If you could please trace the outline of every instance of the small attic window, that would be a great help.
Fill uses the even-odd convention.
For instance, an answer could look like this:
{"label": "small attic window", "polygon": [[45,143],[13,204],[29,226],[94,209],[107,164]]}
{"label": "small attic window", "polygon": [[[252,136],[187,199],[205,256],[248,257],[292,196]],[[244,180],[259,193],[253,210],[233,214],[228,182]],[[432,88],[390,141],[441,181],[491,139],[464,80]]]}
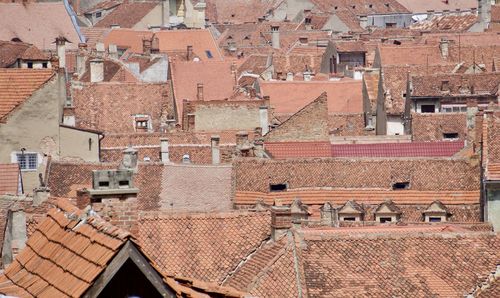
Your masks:
{"label": "small attic window", "polygon": [[43,62],[42,64],[42,68],[48,68],[48,63],[47,62]]}
{"label": "small attic window", "polygon": [[99,181],[98,186],[99,184],[99,188],[109,188],[109,181]]}
{"label": "small attic window", "polygon": [[205,51],[207,58],[211,59],[212,57],[213,59],[213,56],[210,50],[205,50]]}
{"label": "small attic window", "polygon": [[368,4],[369,9],[370,8],[373,8],[373,4]]}
{"label": "small attic window", "polygon": [[235,14],[231,14],[231,17],[234,18],[235,16]]}
{"label": "small attic window", "polygon": [[392,217],[379,217],[379,222],[381,223],[385,223],[392,222]]}
{"label": "small attic window", "polygon": [[393,184],[392,187],[393,190],[399,190],[408,189],[409,187],[409,182],[397,182]]}
{"label": "small attic window", "polygon": [[356,217],[343,217],[343,221],[356,221]]}
{"label": "small attic window", "polygon": [[352,5],[352,9],[356,9],[356,5]]}
{"label": "small attic window", "polygon": [[443,133],[443,139],[449,139],[454,140],[452,139],[457,139],[459,138],[459,134],[457,133]]}
{"label": "small attic window", "polygon": [[102,14],[102,12],[96,12],[95,17],[97,18],[101,18]]}
{"label": "small attic window", "polygon": [[17,37],[15,37],[10,40],[13,42],[22,42],[22,40]]}
{"label": "small attic window", "polygon": [[335,5],[334,10],[337,10],[338,8],[338,6],[336,6]]}
{"label": "small attic window", "polygon": [[305,18],[305,24],[311,24],[311,19],[312,18],[309,17]]}
{"label": "small attic window", "polygon": [[383,4],[387,7],[385,8],[389,8],[390,6],[390,4],[388,3]]}
{"label": "small attic window", "polygon": [[27,62],[27,68],[33,68],[33,62]]}
{"label": "small attic window", "polygon": [[442,217],[429,216],[428,222],[440,222],[442,221]]}
{"label": "small attic window", "polygon": [[287,189],[287,185],[285,184],[270,184],[270,191],[273,192],[286,191]]}

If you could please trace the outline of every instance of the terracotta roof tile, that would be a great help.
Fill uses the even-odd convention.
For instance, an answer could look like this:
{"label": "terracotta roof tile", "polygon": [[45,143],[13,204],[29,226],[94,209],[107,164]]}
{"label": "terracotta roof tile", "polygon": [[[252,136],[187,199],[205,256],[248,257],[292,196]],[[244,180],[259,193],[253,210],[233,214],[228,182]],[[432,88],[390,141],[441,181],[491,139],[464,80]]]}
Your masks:
{"label": "terracotta roof tile", "polygon": [[53,43],[58,36],[64,36],[70,43],[65,44],[67,49],[77,49],[77,46],[80,41],[79,36],[65,8],[64,3],[60,2],[54,3],[0,3],[0,11],[2,11],[2,17],[0,20],[0,40],[10,40],[17,38],[24,42],[30,43],[42,50],[55,50],[55,43]]}
{"label": "terracotta roof tile", "polygon": [[[435,96],[439,97],[444,96],[459,96],[473,92],[477,94],[496,94],[498,86],[500,83],[500,73],[478,73],[476,74],[440,74],[416,75],[411,78],[413,87],[412,96],[418,97]],[[446,90],[442,90],[442,82],[444,81],[448,82],[448,86]]]}
{"label": "terracotta roof tile", "polygon": [[256,22],[258,18],[264,17],[272,8],[280,2],[279,0],[206,0],[207,5],[206,12],[206,18],[213,23],[233,23],[238,24],[250,22]]}
{"label": "terracotta roof tile", "polygon": [[82,33],[85,37],[85,41],[89,49],[91,49],[95,48],[97,42],[102,42],[102,41],[107,34],[112,30],[108,28],[88,27],[82,27],[81,29]]}
{"label": "terracotta roof tile", "polygon": [[410,13],[407,9],[395,0],[374,0],[370,1],[362,0],[314,0],[310,1],[322,12],[333,12],[336,10],[347,9],[357,15],[386,14],[403,13]]}
{"label": "terracotta roof tile", "polygon": [[234,270],[241,260],[250,254],[268,238],[270,233],[270,213],[262,212],[247,213],[243,212],[231,212],[233,213],[182,214],[172,215],[152,213],[139,219],[139,243],[142,248],[161,269],[176,275],[199,279],[205,281],[221,283],[227,275]]}
{"label": "terracotta roof tile", "polygon": [[264,81],[259,81],[261,88],[262,96],[270,96],[270,104],[275,114],[293,114],[324,92],[327,92],[328,102],[328,113],[362,112],[362,88],[361,81],[349,80],[336,82],[332,81],[291,82],[283,81],[276,81],[272,82]]}
{"label": "terracotta roof tile", "polygon": [[265,150],[275,159],[293,158],[300,157],[330,157],[332,152],[331,151],[331,144],[328,142],[266,142],[264,145]]}
{"label": "terracotta roof tile", "polygon": [[[97,277],[104,269],[109,261],[123,244],[131,237],[129,233],[116,229],[111,232],[111,225],[99,219],[91,217],[84,220],[82,211],[73,206],[63,199],[57,199],[53,202],[59,209],[53,209],[48,212],[47,217],[37,228],[26,244],[26,248],[22,250],[11,265],[7,267],[2,278],[2,287],[0,291],[5,294],[23,293],[25,296],[50,297],[50,295],[60,296],[79,297],[86,291]],[[83,250],[75,250],[76,246],[81,249],[84,242]],[[101,256],[106,256],[101,260],[97,261]],[[80,223],[77,225],[71,224],[74,222]]]}
{"label": "terracotta roof tile", "polygon": [[[139,83],[117,82],[105,82],[103,83],[96,83],[84,84],[84,88],[75,88],[72,90],[73,94],[74,112],[77,127],[99,130],[105,132],[135,132],[134,119],[134,115],[149,115],[152,125],[153,131],[159,131],[162,119],[174,119],[173,99],[169,91],[168,84]],[[120,98],[120,101],[116,101],[115,98]]]}
{"label": "terracotta roof tile", "polygon": [[7,68],[11,66],[16,63],[18,59],[33,60],[49,60],[49,56],[45,54],[33,45],[25,43],[19,42],[0,41],[0,68]]}
{"label": "terracotta roof tile", "polygon": [[363,144],[336,144],[331,146],[333,157],[450,157],[460,151],[464,146],[464,141],[442,141],[440,142],[422,142],[400,143]]}
{"label": "terracotta roof tile", "polygon": [[[348,234],[343,237],[328,230],[322,230],[316,233],[304,231],[304,246],[308,248],[302,250],[303,264],[309,296],[324,297],[331,295],[383,297],[404,295],[409,292],[411,296],[432,296],[437,295],[445,297],[462,296],[476,284],[481,276],[486,276],[499,259],[500,237],[489,233],[459,233],[439,232],[423,234],[419,233],[394,233],[390,231],[373,236]],[[355,268],[365,268],[360,271]]]}
{"label": "terracotta roof tile", "polygon": [[428,10],[432,10],[435,12],[440,12],[446,10],[451,11],[449,12],[455,11],[458,9],[461,11],[469,11],[477,7],[477,1],[471,0],[457,0],[445,2],[441,0],[416,1],[413,0],[397,0],[400,4],[407,8],[410,11],[414,13],[427,13]]}
{"label": "terracotta roof tile", "polygon": [[0,69],[0,120],[4,121],[5,117],[25,101],[38,89],[45,83],[54,76],[54,72],[49,69],[38,70],[32,69]]}
{"label": "terracotta roof tile", "polygon": [[235,84],[235,78],[231,71],[231,62],[214,61],[212,62],[175,62],[171,64],[172,81],[177,110],[177,114],[180,120],[182,114],[183,104],[183,100],[187,99],[191,101],[197,100],[197,83],[203,83],[203,100],[209,101],[212,100],[222,100],[229,97],[234,93],[233,88]]}
{"label": "terracotta roof tile", "polygon": [[500,5],[492,5],[491,8],[491,22],[498,23],[500,23]]}
{"label": "terracotta roof tile", "polygon": [[359,158],[355,159],[317,158],[302,158],[290,160],[262,160],[248,158],[236,160],[233,165],[236,192],[241,191],[248,191],[269,192],[270,184],[279,184],[286,183],[289,190],[296,189],[320,187],[327,187],[333,189],[360,189],[364,188],[386,190],[391,190],[394,182],[410,182],[410,190],[427,191],[477,191],[479,187],[479,164],[471,164],[465,159],[433,158]]}
{"label": "terracotta roof tile", "polygon": [[150,2],[131,2],[127,3],[122,3],[111,12],[102,19],[98,21],[94,27],[109,28],[113,25],[118,25],[122,28],[132,28],[139,22],[152,10],[158,5],[158,3]]}
{"label": "terracotta roof tile", "polygon": [[18,164],[0,164],[0,194],[8,194],[19,195],[20,187],[20,170]]}
{"label": "terracotta roof tile", "polygon": [[452,31],[459,32],[467,30],[475,24],[477,20],[477,16],[474,14],[466,14],[464,15],[448,15],[434,16],[432,19],[413,24],[410,28],[414,30],[444,31]]}

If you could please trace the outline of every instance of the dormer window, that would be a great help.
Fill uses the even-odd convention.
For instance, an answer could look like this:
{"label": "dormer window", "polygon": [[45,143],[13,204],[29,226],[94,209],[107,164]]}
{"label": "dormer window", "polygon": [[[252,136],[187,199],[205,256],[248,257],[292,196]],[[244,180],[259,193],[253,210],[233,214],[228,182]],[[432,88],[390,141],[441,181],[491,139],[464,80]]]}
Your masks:
{"label": "dormer window", "polygon": [[395,190],[400,190],[409,189],[410,184],[408,183],[410,182],[397,182],[392,184],[392,189]]}
{"label": "dormer window", "polygon": [[356,5],[352,5],[352,9],[356,9]]}
{"label": "dormer window", "polygon": [[136,115],[134,119],[135,123],[134,122],[135,128],[135,130],[138,131],[146,132],[150,130],[151,129],[150,124],[150,119],[148,115]]}
{"label": "dormer window", "polygon": [[287,184],[283,183],[279,184],[270,184],[270,190],[271,192],[275,192],[286,191],[287,189]]}
{"label": "dormer window", "polygon": [[389,200],[382,203],[376,208],[375,213],[375,220],[380,223],[393,223],[399,221],[401,213],[401,210],[391,201]]}
{"label": "dormer window", "polygon": [[96,12],[95,17],[97,18],[101,18],[102,16],[102,12]]}
{"label": "dormer window", "polygon": [[307,25],[311,24],[311,18],[310,17],[306,17],[305,20],[305,24],[309,24]]}
{"label": "dormer window", "polygon": [[424,221],[427,222],[446,222],[450,213],[449,212],[445,205],[443,204],[439,201],[433,201],[423,213]]}
{"label": "dormer window", "polygon": [[347,202],[346,203],[338,212],[339,220],[342,221],[347,221],[358,222],[363,220],[364,211],[362,207],[356,202],[352,200]]}

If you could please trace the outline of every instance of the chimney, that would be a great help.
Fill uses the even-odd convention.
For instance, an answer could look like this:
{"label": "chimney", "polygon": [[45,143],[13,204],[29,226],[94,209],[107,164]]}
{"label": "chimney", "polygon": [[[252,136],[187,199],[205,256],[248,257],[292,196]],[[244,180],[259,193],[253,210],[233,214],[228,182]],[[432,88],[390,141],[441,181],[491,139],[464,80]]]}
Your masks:
{"label": "chimney", "polygon": [[198,83],[197,86],[197,100],[202,101],[204,100],[203,91],[203,83]]}
{"label": "chimney", "polygon": [[220,138],[218,135],[215,135],[211,136],[211,145],[212,159],[212,163],[215,164],[220,164],[220,150],[219,146],[220,142]]}
{"label": "chimney", "polygon": [[303,222],[307,220],[308,216],[307,206],[302,204],[301,200],[299,198],[295,198],[290,207],[291,219],[294,226],[299,227],[302,223]]}
{"label": "chimney", "polygon": [[275,25],[272,25],[271,27],[272,43],[272,47],[275,49],[280,49],[280,41],[279,26]]}
{"label": "chimney", "polygon": [[268,133],[269,129],[269,119],[268,106],[261,106],[260,105],[259,110],[260,125],[262,129],[262,135],[264,135]]}
{"label": "chimney", "polygon": [[143,53],[147,55],[149,55],[151,54],[152,42],[152,41],[146,38],[143,38],[142,43],[143,41]]}
{"label": "chimney", "polygon": [[254,141],[254,156],[260,158],[261,158],[265,157],[264,148],[264,143],[262,139],[258,139]]}
{"label": "chimney", "polygon": [[187,114],[187,131],[194,131],[195,129],[195,114]]}
{"label": "chimney", "polygon": [[109,44],[108,48],[109,56],[110,58],[114,59],[118,59],[118,53],[117,46],[114,44]]}
{"label": "chimney", "polygon": [[364,30],[367,26],[368,28],[368,17],[365,15],[361,15],[363,16],[359,16],[359,20],[360,28],[361,26]]}
{"label": "chimney", "polygon": [[431,20],[434,16],[434,10],[427,10],[427,20]]}
{"label": "chimney", "polygon": [[47,200],[49,196],[50,192],[48,188],[41,186],[43,187],[38,187],[33,190],[33,206],[38,206]]}
{"label": "chimney", "polygon": [[92,59],[90,62],[90,80],[92,83],[101,82],[104,80],[104,61],[100,58],[95,58],[97,59]]}
{"label": "chimney", "polygon": [[192,45],[188,45],[187,48],[186,55],[186,59],[187,61],[191,61],[193,58],[193,47]]}
{"label": "chimney", "polygon": [[66,51],[65,46],[66,40],[64,37],[60,36],[56,38],[56,46],[57,54],[59,58],[59,67],[61,68],[65,68],[65,59]]}
{"label": "chimney", "polygon": [[293,81],[294,79],[294,74],[292,72],[288,72],[286,77],[286,81]]}
{"label": "chimney", "polygon": [[236,145],[239,147],[243,146],[244,144],[248,142],[248,132],[244,131],[239,131],[236,135]]}
{"label": "chimney", "polygon": [[311,73],[310,71],[306,70],[303,74],[303,80],[306,81],[311,81],[312,78]]}
{"label": "chimney", "polygon": [[449,42],[447,38],[446,37],[442,37],[439,46],[442,58],[446,59],[448,58],[449,50]]}
{"label": "chimney", "polygon": [[274,242],[281,236],[285,234],[292,226],[292,221],[291,208],[287,206],[271,206],[271,235]]}
{"label": "chimney", "polygon": [[169,153],[169,142],[168,138],[160,138],[160,146],[161,156],[161,160],[163,163],[167,163],[170,162]]}
{"label": "chimney", "polygon": [[120,163],[119,169],[128,170],[130,170],[134,172],[134,173],[137,172],[138,158],[138,152],[137,150],[132,148],[133,147],[129,147],[123,151],[123,159],[121,165]]}
{"label": "chimney", "polygon": [[164,1],[161,1],[162,7],[161,6],[162,12],[162,27],[170,27],[170,6],[169,1]]}
{"label": "chimney", "polygon": [[105,47],[104,43],[99,42],[97,43],[96,44],[96,48],[97,56],[102,58],[104,55],[105,51]]}
{"label": "chimney", "polygon": [[83,43],[79,43],[78,46],[78,51],[76,59],[76,71],[79,76],[83,75],[84,74],[86,70],[85,55],[87,48],[87,44]]}
{"label": "chimney", "polygon": [[185,164],[191,164],[191,162],[190,155],[188,154],[184,154],[182,158],[182,163]]}
{"label": "chimney", "polygon": [[326,202],[320,209],[321,223],[321,225],[328,226],[337,226],[338,224],[338,217],[337,210],[331,206],[330,202]]}

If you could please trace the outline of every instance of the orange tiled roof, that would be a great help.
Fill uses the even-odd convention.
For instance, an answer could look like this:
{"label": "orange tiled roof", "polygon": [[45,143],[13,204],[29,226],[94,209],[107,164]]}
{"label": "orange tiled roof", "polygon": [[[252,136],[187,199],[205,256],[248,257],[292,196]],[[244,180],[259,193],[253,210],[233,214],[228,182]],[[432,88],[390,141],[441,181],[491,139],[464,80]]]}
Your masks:
{"label": "orange tiled roof", "polygon": [[66,49],[76,49],[80,40],[77,32],[65,7],[63,2],[54,2],[50,3],[0,3],[0,10],[2,13],[0,20],[0,40],[10,40],[17,38],[24,42],[30,43],[42,50],[55,50],[56,47],[54,41],[59,36],[63,36],[70,42],[66,44]]}
{"label": "orange tiled roof", "polygon": [[158,3],[150,2],[126,2],[121,4],[110,13],[96,23],[94,27],[108,28],[112,25],[118,25],[122,28],[131,28],[139,22],[150,12],[158,5]]}
{"label": "orange tiled roof", "polygon": [[428,0],[424,1],[406,0],[397,0],[398,2],[409,10],[414,13],[427,13],[428,10],[432,10],[436,12],[440,12],[445,10],[452,11],[458,10],[463,11],[469,11],[477,7],[477,1],[473,0],[454,0],[446,2],[441,0]]}
{"label": "orange tiled roof", "polygon": [[54,202],[58,209],[53,209],[49,211],[45,220],[41,222],[26,243],[26,248],[19,253],[0,278],[0,292],[10,295],[17,295],[25,297],[81,297],[103,270],[119,249],[131,236],[128,232],[121,230],[95,217],[86,217],[83,212],[64,199],[59,199]]}
{"label": "orange tiled roof", "polygon": [[217,61],[203,62],[177,62],[171,63],[171,69],[173,89],[176,103],[178,119],[182,119],[183,101],[185,99],[192,101],[197,99],[197,83],[203,83],[203,98],[205,101],[214,100],[222,100],[230,97],[233,93],[233,88],[235,84],[235,78],[231,71],[231,62]]}
{"label": "orange tiled roof", "polygon": [[291,190],[284,192],[274,192],[270,193],[243,191],[237,191],[235,195],[235,204],[240,205],[252,205],[261,200],[268,204],[272,205],[275,199],[278,199],[285,204],[291,204],[296,197],[300,198],[303,203],[309,205],[321,205],[326,202],[330,202],[334,204],[342,205],[349,200],[356,200],[357,202],[369,204],[378,204],[383,202],[388,199],[392,200],[395,204],[429,204],[437,200],[447,205],[474,204],[479,204],[479,191],[412,191],[408,190],[400,191],[381,190],[371,189],[346,189],[328,190]]}
{"label": "orange tiled roof", "polygon": [[0,194],[9,194],[18,195],[20,179],[20,170],[18,164],[0,164]]}
{"label": "orange tiled roof", "polygon": [[169,214],[165,213],[161,214],[154,213],[143,216],[139,221],[139,228],[138,239],[141,247],[161,269],[176,275],[199,279],[204,281],[221,283],[224,279],[242,260],[259,247],[261,243],[270,236],[270,215],[266,212],[232,212],[231,213]]}
{"label": "orange tiled roof", "polygon": [[34,46],[30,44],[19,42],[0,41],[0,68],[7,68],[14,64],[18,59],[37,60],[49,60],[49,56],[44,53]]}
{"label": "orange tiled roof", "polygon": [[477,19],[477,15],[473,14],[467,14],[463,15],[444,15],[436,16],[429,20],[427,20],[411,25],[411,29],[417,30],[432,31],[453,31],[457,32],[466,31],[476,23]]}
{"label": "orange tiled roof", "polygon": [[0,69],[0,121],[4,121],[6,116],[27,99],[38,89],[54,75],[53,71],[49,69],[43,69],[39,70],[31,69]]}
{"label": "orange tiled roof", "polygon": [[343,80],[341,81],[312,81],[308,82],[270,81],[259,81],[261,88],[262,96],[270,96],[270,104],[273,109],[275,114],[291,114],[295,113],[314,99],[321,95],[321,93],[326,92],[328,99],[328,113],[349,113],[362,112],[362,82],[353,80]]}

